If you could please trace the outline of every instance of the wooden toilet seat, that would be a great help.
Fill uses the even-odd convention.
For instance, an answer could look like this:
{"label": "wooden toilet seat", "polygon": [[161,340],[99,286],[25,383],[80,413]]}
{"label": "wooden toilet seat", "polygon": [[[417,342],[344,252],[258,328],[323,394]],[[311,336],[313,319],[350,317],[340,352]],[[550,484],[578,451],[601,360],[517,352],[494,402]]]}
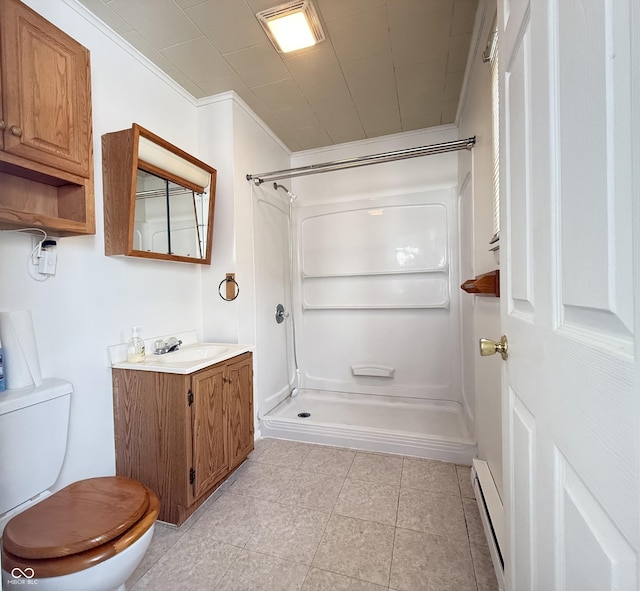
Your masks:
{"label": "wooden toilet seat", "polygon": [[136,481],[123,476],[93,478],[73,483],[11,519],[4,530],[2,538],[2,565],[4,570],[9,572],[14,568],[32,568],[37,578],[60,576],[80,571],[95,565],[126,549],[141,537],[157,519],[160,503],[155,493]]}

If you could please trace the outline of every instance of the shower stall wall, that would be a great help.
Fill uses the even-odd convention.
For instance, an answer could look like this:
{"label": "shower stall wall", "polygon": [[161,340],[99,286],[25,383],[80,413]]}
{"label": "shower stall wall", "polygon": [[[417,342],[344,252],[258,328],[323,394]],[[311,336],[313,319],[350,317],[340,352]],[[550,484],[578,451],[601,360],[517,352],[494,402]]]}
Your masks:
{"label": "shower stall wall", "polygon": [[[287,229],[285,205],[275,206],[265,197],[258,198],[258,219],[263,227],[256,232],[256,244],[260,243],[256,264],[262,277],[256,284],[278,296],[295,317],[295,344],[291,320],[278,327],[266,309],[262,331],[274,333],[273,345],[283,346],[274,331],[285,337],[288,350],[282,352],[280,374],[288,377],[272,387],[259,405],[262,433],[283,437],[468,462],[475,449],[468,432],[462,400],[459,335],[457,201],[453,188],[420,193],[296,208],[293,223],[294,260],[292,266],[294,298],[290,296],[287,277],[288,249],[282,234]],[[298,396],[289,397],[295,371],[290,358],[296,343],[302,379]],[[269,252],[281,252],[280,261],[274,256],[264,257]]]}
{"label": "shower stall wall", "polygon": [[[295,182],[292,188],[298,195],[291,224],[287,222],[288,201],[284,191],[274,191],[269,183],[253,186],[257,300],[257,361],[261,377],[256,394],[262,435],[468,463],[476,452],[468,393],[462,396],[459,253],[457,171],[455,155],[440,156],[421,162],[386,163],[377,170],[339,172]],[[274,312],[280,302],[290,316],[281,324],[275,323]],[[300,370],[299,383],[295,378],[295,356]],[[293,246],[293,260],[289,260],[289,239]]]}

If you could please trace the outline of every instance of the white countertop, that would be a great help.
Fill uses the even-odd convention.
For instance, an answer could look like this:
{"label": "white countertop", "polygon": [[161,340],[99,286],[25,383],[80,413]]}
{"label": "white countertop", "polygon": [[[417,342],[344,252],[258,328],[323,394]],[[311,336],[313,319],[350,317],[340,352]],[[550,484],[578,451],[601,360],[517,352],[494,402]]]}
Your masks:
{"label": "white countertop", "polygon": [[[179,374],[189,374],[206,368],[234,357],[246,352],[254,351],[254,345],[227,343],[198,343],[188,337],[182,341],[186,341],[178,351],[161,355],[155,355],[151,352],[146,355],[144,361],[137,363],[129,362],[123,359],[121,345],[110,347],[111,368]],[[186,359],[191,353],[196,357],[204,355],[200,358]],[[126,360],[126,345],[124,351]],[[149,344],[146,351],[150,351]]]}

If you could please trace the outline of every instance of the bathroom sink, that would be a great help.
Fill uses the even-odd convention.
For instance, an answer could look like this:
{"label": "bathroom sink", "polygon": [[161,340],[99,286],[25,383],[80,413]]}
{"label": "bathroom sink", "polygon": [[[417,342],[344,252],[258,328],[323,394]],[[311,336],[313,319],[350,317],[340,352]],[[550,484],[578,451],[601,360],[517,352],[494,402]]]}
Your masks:
{"label": "bathroom sink", "polygon": [[177,363],[197,361],[218,357],[227,351],[228,347],[217,345],[196,345],[185,347],[177,351],[161,355],[157,355],[149,356],[149,360],[153,363]]}
{"label": "bathroom sink", "polygon": [[[253,351],[253,345],[233,343],[198,341],[196,330],[166,335],[162,335],[145,340],[147,354],[143,361],[135,363],[126,361],[127,344],[124,343],[110,347],[111,366],[116,369],[121,369],[179,374],[189,374],[212,366],[247,352]],[[179,350],[164,354],[158,355],[153,354],[154,347],[159,340],[167,342],[172,338],[183,343]]]}

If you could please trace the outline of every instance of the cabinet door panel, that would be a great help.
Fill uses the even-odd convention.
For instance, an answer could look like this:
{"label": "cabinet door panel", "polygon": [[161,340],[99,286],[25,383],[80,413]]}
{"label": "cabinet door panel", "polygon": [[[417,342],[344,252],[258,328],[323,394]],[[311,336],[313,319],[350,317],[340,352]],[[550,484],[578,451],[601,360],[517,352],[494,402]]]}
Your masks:
{"label": "cabinet door panel", "polygon": [[186,459],[192,456],[191,446],[190,413],[188,403],[189,377],[184,375],[119,369],[113,369],[114,434],[115,438],[116,474],[136,479],[154,491],[161,500],[160,520],[179,524],[181,508],[189,505],[189,466]]}
{"label": "cabinet door panel", "polygon": [[192,493],[194,501],[227,474],[228,457],[226,419],[223,408],[224,396],[224,378],[225,368],[222,364],[209,370],[197,373],[192,378],[193,403],[192,407],[193,427],[193,467],[195,474]]}
{"label": "cabinet door panel", "polygon": [[4,134],[4,151],[86,178],[90,178],[91,140],[91,115],[89,52],[77,42],[16,0],[5,0],[0,4],[2,29],[2,63],[5,99],[4,112],[6,127]]}
{"label": "cabinet door panel", "polygon": [[250,355],[235,363],[230,363],[228,367],[227,403],[229,438],[229,469],[233,469],[246,458],[249,453],[253,450],[254,442],[253,415],[253,395],[252,380],[253,376],[252,357]]}

